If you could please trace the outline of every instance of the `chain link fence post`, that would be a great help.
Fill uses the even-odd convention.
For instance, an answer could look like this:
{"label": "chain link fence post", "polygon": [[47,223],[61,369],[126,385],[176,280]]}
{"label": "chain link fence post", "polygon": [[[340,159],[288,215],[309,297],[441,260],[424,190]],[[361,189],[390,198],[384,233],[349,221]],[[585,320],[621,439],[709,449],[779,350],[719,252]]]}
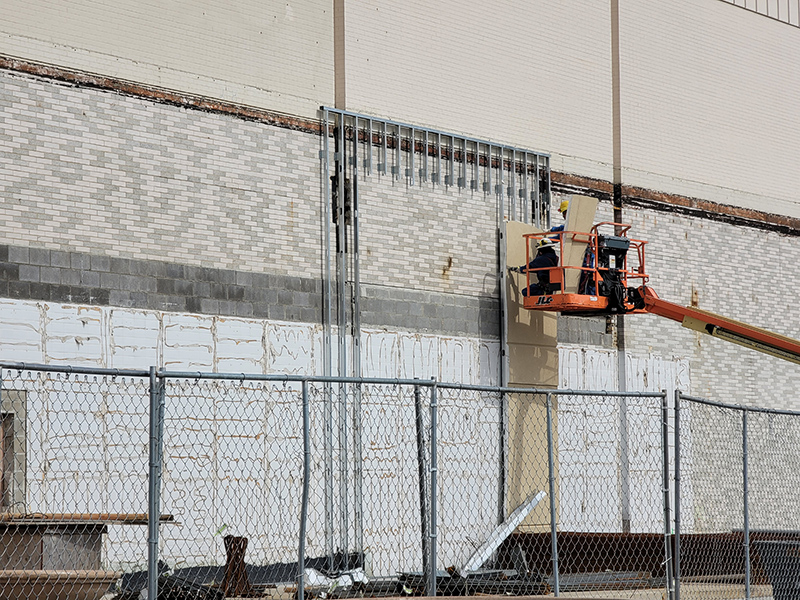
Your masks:
{"label": "chain link fence post", "polygon": [[551,539],[551,545],[552,563],[554,583],[554,596],[558,597],[560,595],[559,574],[558,554],[557,531],[555,496],[555,468],[553,434],[552,405],[552,394],[548,393],[546,398],[547,440],[550,509]]}
{"label": "chain link fence post", "polygon": [[308,387],[308,381],[303,379],[302,384],[303,435],[304,458],[302,490],[301,513],[298,552],[297,595],[297,600],[304,600],[305,576],[305,565],[306,543],[311,464],[310,417]]}
{"label": "chain link fence post", "polygon": [[681,481],[680,460],[681,448],[680,425],[680,405],[682,397],[680,390],[676,390],[674,397],[674,483],[675,487],[674,496],[674,553],[675,551],[674,562],[675,577],[674,584],[674,600],[680,600],[680,580],[681,562],[680,543],[681,521],[681,515],[680,511],[681,507]]}
{"label": "chain link fence post", "polygon": [[421,391],[419,385],[414,385],[414,397],[416,424],[418,469],[419,483],[419,498],[422,546],[422,567],[423,577],[426,582],[430,582],[430,522],[428,510],[428,482],[425,462],[425,441]]}
{"label": "chain link fence post", "polygon": [[431,597],[436,596],[437,590],[437,517],[437,497],[438,489],[437,485],[438,465],[437,445],[438,437],[437,433],[438,421],[438,393],[436,381],[432,378],[433,383],[430,394],[431,428],[431,448],[430,453],[431,459],[430,474],[430,544],[429,575],[427,589],[427,595]]}
{"label": "chain link fence post", "polygon": [[667,596],[668,600],[674,600],[673,589],[671,584],[673,575],[672,555],[671,532],[670,524],[671,518],[669,491],[670,474],[669,469],[669,409],[667,395],[666,391],[662,391],[662,416],[661,421],[663,458],[662,458],[664,518],[665,560],[665,581]]}
{"label": "chain link fence post", "polygon": [[154,599],[158,597],[158,573],[161,473],[163,437],[164,401],[164,382],[158,378],[155,367],[151,365],[149,375],[150,410],[149,469],[148,504],[148,564],[147,597]]}
{"label": "chain link fence post", "polygon": [[750,534],[749,511],[748,463],[748,412],[745,408],[742,412],[742,444],[743,458],[742,462],[743,474],[743,527],[744,531],[743,540],[743,547],[745,567],[745,596],[746,600],[750,600],[751,595],[750,582]]}

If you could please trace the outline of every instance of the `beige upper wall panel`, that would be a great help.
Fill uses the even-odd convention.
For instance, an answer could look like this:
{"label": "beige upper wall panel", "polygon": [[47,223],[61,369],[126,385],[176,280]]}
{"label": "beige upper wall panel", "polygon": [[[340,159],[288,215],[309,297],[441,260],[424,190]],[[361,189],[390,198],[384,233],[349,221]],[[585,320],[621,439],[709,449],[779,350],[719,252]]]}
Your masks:
{"label": "beige upper wall panel", "polygon": [[346,58],[345,71],[347,109],[553,153],[552,169],[611,179],[612,155],[612,111],[609,0],[583,0],[576,2],[526,2],[498,0],[492,2],[357,0],[348,0],[345,5]]}
{"label": "beige upper wall panel", "polygon": [[625,183],[776,213],[800,217],[800,168],[800,29],[717,0],[676,0],[655,3],[650,0],[620,0],[621,47],[622,155]]}
{"label": "beige upper wall panel", "polygon": [[334,95],[332,0],[238,0],[234,2],[226,0],[138,0],[134,2],[117,0],[6,0],[0,13],[0,54],[115,77],[238,103],[306,116],[316,116],[319,104],[332,104]]}

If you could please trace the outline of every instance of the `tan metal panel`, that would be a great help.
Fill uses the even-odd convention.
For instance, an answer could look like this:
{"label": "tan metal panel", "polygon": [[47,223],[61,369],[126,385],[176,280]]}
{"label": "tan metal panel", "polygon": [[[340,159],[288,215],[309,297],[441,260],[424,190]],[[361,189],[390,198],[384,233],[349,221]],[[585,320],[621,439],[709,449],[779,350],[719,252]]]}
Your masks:
{"label": "tan metal panel", "polygon": [[[593,224],[599,199],[586,196],[573,195],[570,200],[565,227],[565,233],[562,247],[563,253],[561,264],[567,267],[580,267],[583,262],[585,252],[588,245],[588,238],[584,236],[572,237],[568,232],[589,232]],[[566,269],[565,274],[564,292],[577,294],[581,271],[576,269]]]}

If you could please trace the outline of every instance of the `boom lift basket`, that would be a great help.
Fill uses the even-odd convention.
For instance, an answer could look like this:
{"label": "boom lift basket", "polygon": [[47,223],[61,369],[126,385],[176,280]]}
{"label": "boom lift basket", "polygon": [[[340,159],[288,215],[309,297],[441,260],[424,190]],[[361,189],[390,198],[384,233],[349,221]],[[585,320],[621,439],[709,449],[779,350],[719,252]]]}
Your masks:
{"label": "boom lift basket", "polygon": [[559,260],[557,266],[526,271],[526,289],[531,290],[538,279],[538,272],[546,271],[549,276],[548,294],[524,297],[523,305],[525,309],[552,311],[568,314],[591,315],[645,312],[642,295],[639,290],[648,280],[645,269],[645,241],[626,237],[631,225],[611,222],[602,222],[592,227],[591,232],[550,232],[526,234],[526,266],[535,258],[537,245],[544,237],[556,241]]}

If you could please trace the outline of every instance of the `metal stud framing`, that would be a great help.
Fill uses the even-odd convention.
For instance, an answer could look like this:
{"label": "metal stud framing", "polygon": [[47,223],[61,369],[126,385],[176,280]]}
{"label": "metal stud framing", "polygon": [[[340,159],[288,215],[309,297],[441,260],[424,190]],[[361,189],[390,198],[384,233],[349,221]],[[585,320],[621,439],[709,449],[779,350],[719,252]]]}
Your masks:
{"label": "metal stud framing", "polygon": [[[320,154],[323,179],[324,221],[324,375],[333,376],[334,326],[337,334],[337,375],[361,377],[360,335],[359,192],[359,176],[389,176],[410,186],[444,186],[483,196],[494,204],[498,221],[498,276],[501,292],[501,306],[505,306],[505,254],[502,239],[505,219],[519,220],[545,229],[550,227],[550,163],[548,154],[323,106],[323,148]],[[360,389],[349,390],[342,382],[336,395],[327,389],[325,410],[326,522],[327,548],[331,556],[335,553],[363,552],[362,528],[361,435],[358,414],[360,407]],[[339,466],[334,468],[334,401],[338,401]],[[352,434],[354,462],[350,463],[347,444]],[[507,370],[504,366],[500,375],[501,385],[507,385]],[[506,348],[506,329],[501,326],[501,347]],[[348,489],[350,464],[353,468],[353,491]],[[348,397],[352,402],[352,415],[348,420]],[[334,498],[337,478],[339,498]],[[350,532],[354,534],[351,548]]]}

